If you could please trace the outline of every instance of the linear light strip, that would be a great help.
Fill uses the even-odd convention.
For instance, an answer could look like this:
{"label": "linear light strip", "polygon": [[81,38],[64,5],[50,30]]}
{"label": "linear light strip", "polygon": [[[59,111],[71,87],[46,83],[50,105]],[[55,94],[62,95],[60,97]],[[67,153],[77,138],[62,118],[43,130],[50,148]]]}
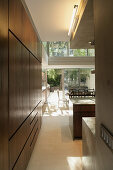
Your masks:
{"label": "linear light strip", "polygon": [[70,26],[68,34],[68,36],[70,36],[72,29],[75,16],[77,12],[78,6],[79,5],[75,5],[74,7],[72,16]]}

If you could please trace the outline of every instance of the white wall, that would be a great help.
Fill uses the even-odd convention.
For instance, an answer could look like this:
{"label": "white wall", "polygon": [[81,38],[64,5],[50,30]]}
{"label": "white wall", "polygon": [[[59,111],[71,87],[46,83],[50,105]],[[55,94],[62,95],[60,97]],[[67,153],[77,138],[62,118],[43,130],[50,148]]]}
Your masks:
{"label": "white wall", "polygon": [[87,85],[89,89],[95,89],[95,74],[90,74],[90,75],[87,80]]}

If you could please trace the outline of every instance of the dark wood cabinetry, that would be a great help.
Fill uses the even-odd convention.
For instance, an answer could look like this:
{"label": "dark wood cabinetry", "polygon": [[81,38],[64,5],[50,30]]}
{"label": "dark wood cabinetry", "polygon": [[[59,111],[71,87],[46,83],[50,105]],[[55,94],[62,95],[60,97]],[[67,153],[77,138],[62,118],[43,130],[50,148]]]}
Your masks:
{"label": "dark wood cabinetry", "polygon": [[26,117],[30,114],[30,110],[29,95],[30,97],[29,90],[30,86],[29,83],[30,79],[29,74],[30,65],[29,67],[29,51],[22,45],[21,44],[21,48],[22,62],[22,76],[21,74],[22,80],[22,105],[23,103],[22,107],[23,115],[22,113],[23,117],[23,120],[27,118]]}
{"label": "dark wood cabinetry", "polygon": [[34,54],[36,58],[37,57],[40,61],[41,63],[41,42],[39,38],[38,39],[35,31],[32,25],[25,9],[23,5],[22,4],[21,0],[10,0],[9,3],[9,28],[20,40],[33,54],[33,56]]}
{"label": "dark wood cabinetry", "polygon": [[[0,3],[0,57],[0,170],[25,170],[27,166],[29,160],[40,130],[41,124],[42,115],[41,110],[41,69],[41,42],[35,31],[24,7],[21,0],[13,0],[5,1],[1,0]],[[9,17],[8,15],[8,4],[9,6]]]}
{"label": "dark wood cabinetry", "polygon": [[39,66],[40,64],[38,60],[31,54],[30,55],[30,111],[32,111],[35,106],[36,108],[37,103],[38,103],[40,102],[39,97],[39,84],[41,79],[40,78],[38,75],[39,73]]}
{"label": "dark wood cabinetry", "polygon": [[[30,148],[28,155],[31,155],[32,149],[31,149],[34,143],[35,145],[36,136],[38,135],[41,125],[41,93],[40,95],[41,89],[41,64],[34,55],[32,55],[22,43],[9,31],[9,139],[10,169],[19,169],[20,168],[19,163],[24,156],[25,152],[28,152],[24,150],[28,147],[30,147]],[[23,170],[26,167],[27,163],[25,162],[26,163],[21,165]],[[30,139],[31,140],[30,144],[28,144]],[[25,156],[25,159],[28,159],[28,157]],[[26,146],[26,145],[30,145],[30,146]]]}
{"label": "dark wood cabinetry", "polygon": [[95,104],[82,104],[78,106],[75,104],[74,103],[73,112],[73,123],[74,121],[73,132],[74,138],[81,138],[82,136],[82,117],[94,117],[95,115]]}
{"label": "dark wood cabinetry", "polygon": [[0,0],[0,170],[9,170],[8,167],[8,0]]}
{"label": "dark wood cabinetry", "polygon": [[23,120],[23,108],[22,110],[23,102],[22,104],[23,98],[22,87],[23,83],[22,72],[22,54],[21,56],[22,50],[21,51],[22,47],[21,44],[9,31],[9,136],[13,135],[13,134],[21,124]]}
{"label": "dark wood cabinetry", "polygon": [[[87,103],[87,99],[80,99],[78,100],[80,101],[79,103],[77,98],[74,102],[70,101],[69,104],[70,109],[69,118],[69,124],[73,139],[78,138],[82,138],[82,117],[94,117],[95,115],[95,104],[92,103],[92,100],[88,99],[89,102],[89,104]],[[85,100],[86,100],[86,104],[85,101]]]}
{"label": "dark wood cabinetry", "polygon": [[[24,151],[25,152],[26,152],[25,150],[26,146],[25,145],[29,143],[29,149],[30,147],[29,151],[27,151],[28,155],[29,154],[30,156],[33,148],[32,146],[36,137],[34,136],[37,136],[39,132],[40,128],[40,111],[38,105],[33,112],[29,116],[22,125],[13,137],[10,139],[9,144],[10,161],[10,169],[12,169],[16,167],[17,170],[17,165],[19,164],[18,161],[19,159],[20,161]],[[30,143],[29,141],[30,139]],[[26,157],[25,158],[26,160]],[[26,162],[25,163],[26,165]]]}

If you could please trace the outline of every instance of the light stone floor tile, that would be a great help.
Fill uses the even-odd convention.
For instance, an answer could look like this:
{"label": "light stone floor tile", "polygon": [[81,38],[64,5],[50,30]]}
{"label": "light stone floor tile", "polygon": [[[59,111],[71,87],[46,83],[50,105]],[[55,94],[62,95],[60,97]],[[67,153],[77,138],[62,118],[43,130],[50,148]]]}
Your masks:
{"label": "light stone floor tile", "polygon": [[[82,155],[82,142],[81,140],[77,140],[73,141],[72,138],[69,127],[69,119],[68,115],[69,111],[67,106],[66,105],[62,103],[58,104],[58,101],[57,92],[53,92],[55,93],[51,93],[48,100],[48,104],[45,105],[44,111],[43,122],[41,130],[36,143],[30,160],[28,165],[27,170],[82,170],[82,163],[81,159]],[[60,95],[62,96],[62,94],[60,91]]]}

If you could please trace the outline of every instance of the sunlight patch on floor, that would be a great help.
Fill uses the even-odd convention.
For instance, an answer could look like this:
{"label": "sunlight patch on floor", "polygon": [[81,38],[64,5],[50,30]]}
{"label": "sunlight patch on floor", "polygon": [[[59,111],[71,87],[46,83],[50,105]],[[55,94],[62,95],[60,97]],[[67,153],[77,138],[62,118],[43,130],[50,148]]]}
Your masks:
{"label": "sunlight patch on floor", "polygon": [[67,161],[69,165],[70,169],[71,170],[82,170],[82,162],[81,157],[67,157]]}
{"label": "sunlight patch on floor", "polygon": [[[56,90],[55,92],[50,94],[50,96],[48,100],[48,102],[45,106],[44,116],[68,116],[69,114],[69,109],[68,105],[67,105],[61,101],[59,103],[58,100],[59,100]],[[62,93],[60,90],[60,95],[61,97],[59,98],[62,98]]]}

